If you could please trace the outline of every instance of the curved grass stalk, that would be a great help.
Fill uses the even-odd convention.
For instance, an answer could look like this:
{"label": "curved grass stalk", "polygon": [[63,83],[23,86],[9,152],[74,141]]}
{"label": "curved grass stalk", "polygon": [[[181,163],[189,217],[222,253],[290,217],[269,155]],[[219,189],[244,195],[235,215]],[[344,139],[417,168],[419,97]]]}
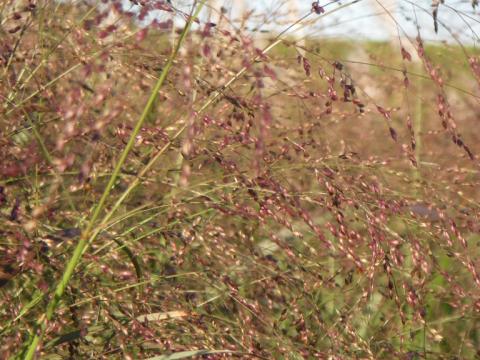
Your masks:
{"label": "curved grass stalk", "polygon": [[[142,169],[115,203],[99,224],[88,240],[87,245],[93,242],[99,234],[104,228],[124,201],[135,188],[140,185],[142,179],[150,170],[159,158],[169,149],[175,139],[176,140],[185,131],[188,126],[188,122],[180,127],[174,135],[150,160]],[[219,89],[212,94],[196,112],[197,115],[202,113],[209,107],[219,98],[223,95],[225,90],[227,89],[245,73],[249,69],[246,67],[242,67],[232,78]],[[252,62],[254,63],[260,60],[261,57],[265,55],[279,44],[283,42],[282,36],[295,26],[301,23],[310,16],[313,15],[311,11],[298,20],[293,24],[289,26],[276,36],[275,40],[269,45],[262,50],[260,54],[255,57]],[[354,0],[346,4],[342,5],[335,9],[323,15],[318,17],[319,19],[341,9],[352,5],[361,1],[362,0]],[[83,252],[89,247],[85,246]]]}
{"label": "curved grass stalk", "polygon": [[[138,122],[133,131],[125,149],[117,162],[115,169],[95,210],[93,215],[86,228],[68,264],[61,281],[58,283],[54,297],[50,302],[47,308],[46,314],[40,318],[38,324],[41,328],[40,335],[35,335],[28,349],[26,359],[32,359],[39,342],[42,337],[46,327],[46,320],[50,320],[81,257],[88,247],[95,239],[98,235],[100,231],[96,231],[92,232],[95,223],[104,207],[105,202],[120,172],[120,170],[135,142],[135,138],[152,109],[156,99],[159,90],[163,84],[177,54],[192,24],[192,20],[196,18],[204,4],[203,0],[196,9],[194,14],[189,20],[182,33],[175,49],[168,61],[162,72]],[[139,185],[143,176],[147,173],[162,154],[172,145],[172,141],[180,136],[187,127],[187,123],[179,129],[170,142],[157,152],[143,169],[116,202],[111,210],[105,215],[100,224],[99,229],[108,222],[118,208],[128,196],[134,188]],[[202,113],[220,97],[224,92],[228,88],[247,71],[247,67],[243,67],[220,89],[214,92],[210,98],[197,110],[197,114]],[[283,41],[282,36],[295,25],[302,22],[313,13],[310,12],[295,23],[288,27],[277,36],[275,41],[262,50],[261,54],[256,57],[253,62],[257,61],[263,56]],[[354,4],[362,0],[353,0],[324,15],[319,17],[320,18],[340,9]]]}
{"label": "curved grass stalk", "polygon": [[190,17],[185,26],[173,51],[161,73],[158,80],[153,89],[145,107],[131,134],[128,142],[116,164],[115,168],[93,213],[64,271],[62,278],[58,283],[53,297],[48,304],[46,311],[37,321],[35,335],[32,336],[24,358],[30,360],[34,358],[37,348],[45,333],[48,321],[52,319],[54,313],[75,270],[83,254],[90,242],[95,239],[90,236],[97,220],[103,209],[106,201],[120,173],[121,169],[134,145],[136,138],[144,122],[152,110],[159,91],[166,79],[172,67],[182,45],[190,29],[193,22],[198,16],[204,5],[204,1],[201,1],[198,5],[193,8],[193,16]]}

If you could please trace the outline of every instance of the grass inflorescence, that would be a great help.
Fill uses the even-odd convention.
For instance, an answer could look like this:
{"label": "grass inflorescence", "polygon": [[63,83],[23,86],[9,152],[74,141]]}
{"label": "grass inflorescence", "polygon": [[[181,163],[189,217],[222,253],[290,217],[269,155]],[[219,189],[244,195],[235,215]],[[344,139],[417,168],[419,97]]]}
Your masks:
{"label": "grass inflorescence", "polygon": [[[116,2],[58,2],[38,1],[4,1],[0,6],[0,94],[2,99],[0,185],[0,345],[2,358],[88,359],[191,358],[222,359],[477,358],[480,345],[480,221],[477,114],[480,71],[477,49],[464,44],[430,44],[419,34],[397,44],[315,38],[296,39],[290,29],[311,26],[335,12],[352,11],[358,0],[340,4],[313,2],[312,8],[294,23],[283,23],[281,6],[264,15],[285,29],[272,35],[249,31],[254,21],[260,29],[266,18],[255,12],[236,14],[201,1],[193,2],[187,11],[167,1],[131,1],[131,8]],[[153,10],[165,14],[144,27],[138,26]],[[437,14],[443,7],[435,7],[435,27],[444,26]]]}

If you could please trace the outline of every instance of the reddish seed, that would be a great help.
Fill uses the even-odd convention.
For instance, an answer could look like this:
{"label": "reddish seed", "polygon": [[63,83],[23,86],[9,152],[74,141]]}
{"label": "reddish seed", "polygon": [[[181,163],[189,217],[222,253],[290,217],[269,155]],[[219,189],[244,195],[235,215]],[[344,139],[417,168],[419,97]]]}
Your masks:
{"label": "reddish seed", "polygon": [[312,3],[312,11],[316,13],[317,14],[321,14],[325,12],[325,9],[321,6],[319,5],[319,1],[316,1]]}
{"label": "reddish seed", "polygon": [[10,221],[14,221],[18,220],[19,213],[20,207],[20,200],[17,198],[11,210],[9,218]]}
{"label": "reddish seed", "polygon": [[389,128],[390,134],[392,138],[396,143],[397,140],[397,134],[396,130],[392,127]]}
{"label": "reddish seed", "polygon": [[306,76],[310,76],[311,72],[311,66],[307,58],[303,57],[303,65]]}
{"label": "reddish seed", "polygon": [[383,108],[383,107],[376,105],[377,109],[388,121],[391,120],[391,116],[390,112]]}
{"label": "reddish seed", "polygon": [[1,207],[6,204],[7,200],[7,198],[4,191],[6,189],[2,186],[0,186],[0,207]]}
{"label": "reddish seed", "polygon": [[148,28],[145,28],[143,29],[137,33],[136,38],[137,41],[139,42],[144,41],[148,33]]}
{"label": "reddish seed", "polygon": [[342,71],[344,66],[343,64],[338,61],[334,61],[332,65],[333,65],[336,70]]}
{"label": "reddish seed", "polygon": [[405,88],[408,88],[410,86],[410,82],[408,76],[407,77],[406,72],[404,72],[404,84]]}
{"label": "reddish seed", "polygon": [[18,32],[21,28],[21,26],[19,25],[7,31],[10,33],[11,34]]}
{"label": "reddish seed", "polygon": [[401,51],[402,57],[403,59],[411,62],[412,60],[411,54],[403,47],[402,46]]}
{"label": "reddish seed", "polygon": [[205,57],[209,57],[211,54],[211,49],[209,44],[205,43],[202,48],[202,52]]}
{"label": "reddish seed", "polygon": [[275,71],[268,66],[266,64],[264,67],[264,71],[266,75],[270,77],[274,80],[277,78]]}

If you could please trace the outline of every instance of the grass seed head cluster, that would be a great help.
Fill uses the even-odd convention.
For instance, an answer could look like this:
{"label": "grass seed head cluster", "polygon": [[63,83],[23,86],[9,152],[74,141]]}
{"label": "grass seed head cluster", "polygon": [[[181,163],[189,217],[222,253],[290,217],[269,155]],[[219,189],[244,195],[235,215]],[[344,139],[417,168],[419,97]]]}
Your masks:
{"label": "grass seed head cluster", "polygon": [[[308,38],[300,47],[288,31],[280,36],[250,32],[252,21],[260,25],[268,16],[281,23],[282,7],[267,14],[229,12],[227,8],[209,10],[208,4],[199,18],[168,1],[95,2],[5,1],[0,5],[0,95],[1,99],[0,176],[0,357],[33,356],[40,358],[137,359],[204,349],[203,358],[286,359],[390,359],[451,358],[474,359],[480,347],[480,199],[478,111],[480,70],[478,49],[464,44],[429,44],[420,35],[408,39],[416,53],[381,42]],[[314,2],[307,22],[327,15],[339,5]],[[176,55],[171,41],[186,34],[175,27],[188,21],[193,25]],[[82,240],[86,243],[64,285],[66,267]],[[138,26],[153,11],[165,13],[144,27]],[[149,97],[167,66],[171,67],[161,87]],[[126,147],[130,151],[119,166],[119,160]],[[259,46],[260,35],[268,47]],[[342,10],[354,12],[354,4]]]}

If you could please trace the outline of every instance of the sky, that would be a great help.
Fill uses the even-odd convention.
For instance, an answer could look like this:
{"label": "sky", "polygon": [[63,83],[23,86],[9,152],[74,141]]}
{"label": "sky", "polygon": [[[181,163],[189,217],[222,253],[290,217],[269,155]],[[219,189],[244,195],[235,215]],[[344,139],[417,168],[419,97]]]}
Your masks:
{"label": "sky", "polygon": [[[300,36],[325,37],[340,37],[356,39],[368,39],[385,40],[397,35],[397,27],[394,22],[376,2],[380,1],[392,15],[403,30],[400,34],[415,38],[417,32],[417,23],[424,40],[433,41],[445,41],[454,42],[456,38],[463,43],[477,45],[480,41],[480,7],[474,10],[471,4],[471,0],[444,0],[444,4],[440,5],[438,13],[439,31],[435,34],[431,5],[433,0],[364,0],[329,14],[333,10],[353,0],[339,1],[324,0],[319,2],[320,6],[331,2],[335,2],[325,7],[327,15],[317,19],[315,23],[308,26],[301,31],[295,32]],[[247,24],[252,29],[256,28],[259,22],[264,22],[264,18],[279,11],[284,15],[275,17],[280,21],[270,21],[262,26],[260,30],[278,32],[284,29],[289,23],[310,11],[312,0],[295,0],[294,10],[284,3],[285,0],[216,0],[217,8],[223,6],[232,17],[240,19],[244,11],[253,10],[256,20]],[[189,0],[172,0],[173,5],[187,13],[193,1]],[[131,4],[128,0],[124,0],[125,4]],[[309,18],[314,20],[314,15]]]}
{"label": "sky", "polygon": [[[431,14],[431,0],[404,1],[406,0],[390,1],[381,0],[382,4],[389,10],[396,20],[409,36],[416,37],[417,29],[414,19],[417,19],[420,29],[423,38],[433,41],[452,40],[452,34],[440,24],[443,24],[450,28],[451,32],[458,36],[462,42],[478,42],[480,34],[480,10],[473,11],[470,0],[445,0],[446,5],[440,5],[438,16],[440,27],[437,35],[434,30],[433,20]],[[307,28],[305,33],[311,36],[329,36],[353,38],[386,39],[397,33],[395,23],[374,0],[364,0],[324,17],[313,26]],[[248,2],[258,13],[273,8],[278,1],[257,0]],[[298,1],[301,15],[308,12],[311,6],[311,1]],[[324,8],[327,12],[333,10],[341,4],[345,4],[350,1],[340,1]]]}

